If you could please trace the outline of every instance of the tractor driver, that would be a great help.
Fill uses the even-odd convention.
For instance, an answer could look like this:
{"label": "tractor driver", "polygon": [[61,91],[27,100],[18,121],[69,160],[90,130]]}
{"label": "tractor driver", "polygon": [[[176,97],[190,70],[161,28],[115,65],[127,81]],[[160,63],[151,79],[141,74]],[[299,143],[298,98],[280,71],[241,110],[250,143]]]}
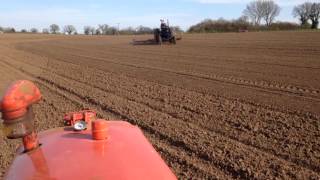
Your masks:
{"label": "tractor driver", "polygon": [[161,20],[161,26],[160,24],[161,31],[166,32],[167,32],[169,28],[167,24],[166,24],[164,20],[161,19],[160,22]]}

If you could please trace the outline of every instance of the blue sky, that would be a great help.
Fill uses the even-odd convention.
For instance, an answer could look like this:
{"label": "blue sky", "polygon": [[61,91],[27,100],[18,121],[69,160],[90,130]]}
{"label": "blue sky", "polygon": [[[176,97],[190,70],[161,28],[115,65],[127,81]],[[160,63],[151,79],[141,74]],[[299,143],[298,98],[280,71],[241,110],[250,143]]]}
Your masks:
{"label": "blue sky", "polygon": [[[118,0],[116,1],[104,0],[18,0],[9,0],[5,1],[1,1],[0,10],[0,26],[9,26],[14,27],[19,30],[23,28],[28,29],[34,27],[40,29],[48,27],[50,24],[55,23],[61,26],[71,24],[75,26],[81,33],[84,25],[96,26],[98,24],[108,24],[116,27],[119,22],[121,28],[132,26],[144,25],[156,28],[159,24],[159,19],[169,19],[172,25],[178,25],[185,29],[194,24],[204,19],[209,18],[215,19],[221,17],[228,19],[233,19],[241,16],[242,12],[246,4],[251,0],[160,0],[138,0],[134,1],[128,0]],[[278,20],[297,21],[292,16],[292,10],[294,5],[305,2],[305,0],[274,0],[281,6],[282,10]],[[319,3],[320,0],[313,0]]]}

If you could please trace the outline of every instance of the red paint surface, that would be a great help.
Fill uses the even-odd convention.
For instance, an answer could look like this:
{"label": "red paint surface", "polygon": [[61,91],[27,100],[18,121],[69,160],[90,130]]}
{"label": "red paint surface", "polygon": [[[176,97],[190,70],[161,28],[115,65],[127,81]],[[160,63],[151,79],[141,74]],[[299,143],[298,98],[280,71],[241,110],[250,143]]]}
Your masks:
{"label": "red paint surface", "polygon": [[92,139],[91,131],[77,132],[58,129],[44,132],[39,134],[39,139],[42,146],[36,150],[25,154],[18,155],[14,161],[6,177],[9,179],[84,179],[114,179],[118,180],[125,179],[153,180],[164,179],[168,180],[176,178],[169,168],[144,136],[140,129],[125,122],[117,121],[108,121],[107,140],[103,140],[97,141]]}
{"label": "red paint surface", "polygon": [[84,111],[74,112],[70,112],[66,114],[65,114],[64,118],[64,122],[66,126],[74,126],[77,121],[81,121],[81,120],[86,122],[87,124],[91,126],[91,122],[96,119],[96,112],[92,110],[82,110]]}
{"label": "red paint surface", "polygon": [[1,100],[0,105],[0,110],[2,113],[2,118],[7,121],[8,120],[16,119],[21,117],[27,113],[27,107],[34,103],[35,103],[41,99],[41,94],[39,90],[35,85],[35,84],[30,81],[26,80],[19,80],[10,85],[5,94]]}

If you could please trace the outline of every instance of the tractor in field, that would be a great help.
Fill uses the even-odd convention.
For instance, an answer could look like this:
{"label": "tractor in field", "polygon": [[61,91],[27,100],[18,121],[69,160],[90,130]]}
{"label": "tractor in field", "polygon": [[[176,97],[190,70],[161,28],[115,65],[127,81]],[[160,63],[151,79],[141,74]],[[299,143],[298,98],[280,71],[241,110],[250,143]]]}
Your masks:
{"label": "tractor in field", "polygon": [[154,38],[152,39],[141,41],[139,41],[133,40],[133,44],[136,45],[149,45],[156,44],[161,45],[166,42],[167,42],[170,44],[176,44],[177,40],[181,40],[182,39],[181,35],[180,37],[177,37],[177,35],[174,29],[169,26],[169,22],[165,23],[164,20],[160,20],[161,22],[160,28],[158,28],[154,29],[154,34],[153,32]]}
{"label": "tractor in field", "polygon": [[58,128],[36,133],[34,126],[34,115],[32,109],[32,105],[40,101],[42,95],[36,85],[30,81],[22,80],[13,83],[8,89],[0,102],[0,106],[4,127],[4,132],[9,139],[22,139],[23,146],[19,147],[17,151],[16,157],[5,176],[5,179],[69,179],[136,179],[140,180],[159,179],[171,180],[177,178],[145,137],[139,128],[124,121],[108,121],[101,119],[97,119],[96,112],[88,109],[77,112],[71,112],[66,114],[63,121],[66,127]]}
{"label": "tractor in field", "polygon": [[164,21],[165,20],[161,20],[160,30],[159,28],[154,29],[154,38],[156,43],[161,44],[163,43],[161,42],[168,42],[174,44],[176,44],[176,39],[175,32],[169,27],[169,23],[166,24]]}

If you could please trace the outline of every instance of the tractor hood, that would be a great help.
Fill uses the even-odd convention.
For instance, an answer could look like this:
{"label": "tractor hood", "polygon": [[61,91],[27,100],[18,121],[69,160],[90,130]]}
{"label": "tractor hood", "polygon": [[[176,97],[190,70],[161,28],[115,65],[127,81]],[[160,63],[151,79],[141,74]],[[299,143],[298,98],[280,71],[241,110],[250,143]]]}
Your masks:
{"label": "tractor hood", "polygon": [[176,178],[169,168],[145,137],[139,128],[126,122],[118,121],[108,121],[107,140],[93,140],[91,131],[83,131],[77,132],[67,128],[60,128],[39,133],[39,139],[41,146],[34,150],[26,153],[22,152],[23,148],[18,149],[18,154],[7,174],[5,179],[96,179],[137,179],[141,180],[146,179],[165,179],[167,180]]}

